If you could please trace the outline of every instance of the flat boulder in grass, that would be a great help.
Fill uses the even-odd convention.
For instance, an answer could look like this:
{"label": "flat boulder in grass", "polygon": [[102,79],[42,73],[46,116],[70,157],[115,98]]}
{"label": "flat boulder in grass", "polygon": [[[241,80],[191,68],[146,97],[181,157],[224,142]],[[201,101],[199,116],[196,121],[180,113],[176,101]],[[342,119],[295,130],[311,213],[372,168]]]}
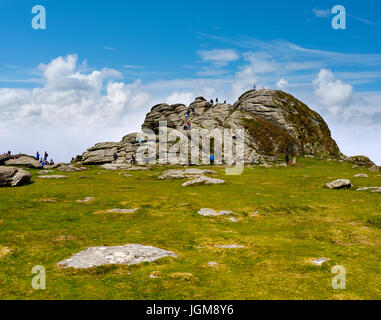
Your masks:
{"label": "flat boulder in grass", "polygon": [[352,184],[350,180],[346,179],[338,179],[326,184],[326,187],[330,189],[334,189],[351,188],[352,186]]}
{"label": "flat boulder in grass", "polygon": [[207,185],[220,184],[224,184],[225,182],[225,180],[219,179],[215,179],[204,176],[201,176],[197,178],[186,182],[182,184],[183,187],[192,186]]}
{"label": "flat boulder in grass", "polygon": [[118,170],[126,170],[132,167],[128,164],[114,164],[108,163],[106,164],[100,165],[100,168],[107,170],[113,171]]}
{"label": "flat boulder in grass", "polygon": [[368,178],[368,175],[364,174],[357,174],[353,176],[356,178]]}
{"label": "flat boulder in grass", "polygon": [[233,213],[232,211],[227,211],[225,210],[217,212],[216,210],[207,208],[203,208],[198,211],[198,213],[199,215],[204,216],[216,216],[229,215]]}
{"label": "flat boulder in grass", "polygon": [[381,187],[361,187],[363,188],[358,188],[357,191],[371,191],[375,193],[381,193]]}
{"label": "flat boulder in grass", "polygon": [[138,244],[128,244],[123,246],[107,247],[91,247],[74,255],[71,258],[58,262],[58,266],[61,266],[65,268],[85,269],[103,265],[119,264],[120,265],[132,265],[147,262],[151,262],[166,257],[177,257],[177,255],[173,252],[150,246],[145,246]]}
{"label": "flat boulder in grass", "polygon": [[82,167],[77,167],[70,165],[62,165],[64,166],[59,166],[57,169],[58,171],[63,172],[78,172],[86,170],[88,168]]}
{"label": "flat boulder in grass", "polygon": [[3,186],[9,186],[11,187],[20,186],[24,184],[30,183],[32,175],[28,172],[27,171],[20,168],[10,167],[0,167],[0,187]]}
{"label": "flat boulder in grass", "polygon": [[6,165],[15,166],[24,166],[28,168],[43,168],[42,164],[34,158],[33,157],[25,156],[21,156],[21,157],[13,159],[11,159],[5,162]]}

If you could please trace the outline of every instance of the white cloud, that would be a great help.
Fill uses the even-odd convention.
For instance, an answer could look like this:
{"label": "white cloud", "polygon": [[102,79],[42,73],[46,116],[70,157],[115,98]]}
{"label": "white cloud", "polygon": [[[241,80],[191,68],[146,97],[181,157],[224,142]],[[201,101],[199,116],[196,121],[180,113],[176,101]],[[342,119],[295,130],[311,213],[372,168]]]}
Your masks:
{"label": "white cloud", "polygon": [[288,83],[285,79],[281,78],[276,84],[276,87],[282,90],[283,90],[287,89],[288,85]]}
{"label": "white cloud", "polygon": [[138,109],[146,106],[150,97],[148,93],[143,90],[139,80],[132,83],[116,82],[115,79],[121,78],[121,74],[115,70],[106,68],[86,73],[81,71],[82,66],[78,64],[78,58],[76,54],[54,59],[48,64],[40,64],[39,69],[44,81],[44,86],[30,90],[10,89],[0,89],[0,106],[4,105],[8,106],[0,109],[0,119],[13,123],[20,123],[24,125],[37,122],[55,126],[94,126],[101,127],[117,122],[122,123],[127,116],[127,111],[133,112]]}
{"label": "white cloud", "polygon": [[215,49],[213,50],[208,50],[210,51],[204,50],[198,51],[198,53],[201,57],[203,61],[207,62],[211,62],[215,65],[221,67],[225,66],[229,63],[233,61],[235,61],[239,59],[239,55],[238,54],[235,50],[229,49]]}
{"label": "white cloud", "polygon": [[187,105],[189,105],[194,99],[195,98],[194,93],[190,92],[175,92],[165,99],[165,102],[170,105],[175,104],[181,103]]}
{"label": "white cloud", "polygon": [[314,8],[312,11],[316,17],[323,18],[328,18],[330,15],[331,14],[331,10],[329,9],[323,9],[325,10]]}
{"label": "white cloud", "polygon": [[313,81],[314,93],[315,96],[320,99],[321,104],[329,110],[332,114],[337,115],[341,112],[343,112],[343,108],[347,107],[350,103],[352,98],[353,88],[351,85],[345,84],[340,80],[336,80],[335,77],[331,71],[327,69],[321,69],[316,79]]}

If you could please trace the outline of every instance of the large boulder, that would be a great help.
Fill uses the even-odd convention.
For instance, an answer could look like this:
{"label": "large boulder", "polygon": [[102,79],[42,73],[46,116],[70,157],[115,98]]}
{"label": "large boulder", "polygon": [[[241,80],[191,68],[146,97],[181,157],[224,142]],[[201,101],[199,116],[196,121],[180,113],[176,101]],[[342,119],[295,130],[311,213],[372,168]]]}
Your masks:
{"label": "large boulder", "polygon": [[20,168],[10,167],[0,167],[0,186],[9,186],[13,187],[18,186],[25,184],[30,183],[32,175],[28,172]]}
{"label": "large boulder", "polygon": [[326,184],[326,187],[330,189],[334,189],[351,188],[352,186],[352,184],[350,180],[344,179],[338,179]]}
{"label": "large boulder", "polygon": [[7,160],[5,163],[6,165],[15,166],[24,166],[28,168],[41,168],[43,167],[41,163],[34,158],[29,156],[20,156],[22,157]]}

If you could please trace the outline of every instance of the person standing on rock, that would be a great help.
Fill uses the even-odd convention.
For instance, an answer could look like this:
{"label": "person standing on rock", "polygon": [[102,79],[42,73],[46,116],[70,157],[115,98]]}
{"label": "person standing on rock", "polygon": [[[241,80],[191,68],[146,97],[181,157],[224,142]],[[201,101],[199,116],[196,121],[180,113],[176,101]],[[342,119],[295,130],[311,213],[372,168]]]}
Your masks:
{"label": "person standing on rock", "polygon": [[218,98],[216,98],[216,104],[218,104]]}
{"label": "person standing on rock", "polygon": [[285,160],[288,167],[290,164],[290,159],[288,154],[286,154]]}
{"label": "person standing on rock", "polygon": [[48,154],[45,150],[44,155],[44,162],[47,162],[48,158]]}
{"label": "person standing on rock", "polygon": [[11,151],[8,151],[8,156],[11,156]]}
{"label": "person standing on rock", "polygon": [[135,155],[132,155],[131,159],[130,163],[131,161],[131,164],[136,164],[136,160],[134,156]]}
{"label": "person standing on rock", "polygon": [[210,101],[211,106],[215,105],[214,104],[214,102],[212,98]]}
{"label": "person standing on rock", "polygon": [[115,151],[113,156],[114,160],[115,164],[118,158],[118,156],[116,152]]}
{"label": "person standing on rock", "polygon": [[39,160],[40,159],[40,155],[38,151],[36,153],[36,160]]}

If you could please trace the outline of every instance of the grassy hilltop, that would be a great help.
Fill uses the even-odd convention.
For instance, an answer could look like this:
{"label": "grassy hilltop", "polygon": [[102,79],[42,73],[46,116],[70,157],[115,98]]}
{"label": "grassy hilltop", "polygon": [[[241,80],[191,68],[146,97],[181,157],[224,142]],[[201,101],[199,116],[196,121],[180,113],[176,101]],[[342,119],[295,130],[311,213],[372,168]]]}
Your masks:
{"label": "grassy hilltop", "polygon": [[[131,177],[125,177],[122,171],[106,171],[94,166],[85,171],[76,173],[64,173],[69,178],[60,180],[37,179],[37,170],[29,170],[33,175],[33,184],[15,188],[0,188],[0,299],[381,299],[381,194],[351,190],[331,190],[324,188],[324,184],[338,178],[348,178],[357,187],[381,185],[381,178],[374,172],[364,171],[370,178],[352,178],[362,169],[352,169],[352,164],[300,158],[297,168],[274,167],[270,168],[256,167],[245,168],[244,173],[238,176],[226,176],[222,167],[215,167],[219,177],[227,181],[226,185],[181,187],[181,180],[163,181],[156,178],[166,167],[157,167],[146,171],[130,172]],[[129,266],[105,266],[84,270],[58,268],[56,263],[90,247],[124,245],[133,243],[154,246],[177,253],[179,258],[165,258],[155,262]],[[331,268],[335,265],[345,266],[347,273],[346,290],[334,290],[331,285],[332,277]],[[46,290],[34,290],[31,285],[32,269],[36,264],[46,267]],[[233,211],[239,222],[230,222],[227,217],[206,217],[196,214],[202,208]],[[114,208],[141,208],[133,214],[108,213],[104,211]],[[243,244],[244,248],[228,249],[215,247],[215,245]],[[312,260],[322,257],[330,259],[321,266],[313,265]],[[75,202],[86,197],[96,197],[87,204]],[[214,266],[207,265],[211,261],[219,263]]]}

